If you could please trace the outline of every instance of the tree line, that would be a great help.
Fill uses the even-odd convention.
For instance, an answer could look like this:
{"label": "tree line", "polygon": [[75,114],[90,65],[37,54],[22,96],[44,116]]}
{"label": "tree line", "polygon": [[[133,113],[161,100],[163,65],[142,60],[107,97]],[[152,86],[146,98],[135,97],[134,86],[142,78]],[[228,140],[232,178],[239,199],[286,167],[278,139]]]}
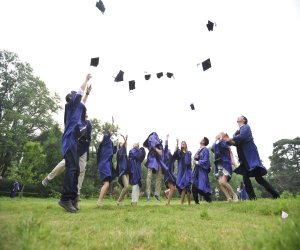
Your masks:
{"label": "tree line", "polygon": [[[61,147],[62,128],[52,117],[62,108],[59,104],[61,99],[58,93],[51,94],[44,82],[33,74],[33,70],[28,62],[21,62],[17,54],[6,50],[0,50],[0,174],[2,178],[0,182],[0,195],[5,195],[13,185],[13,180],[18,179],[22,190],[34,196],[45,197],[51,196],[56,197],[60,194],[63,180],[63,174],[52,180],[47,187],[42,186],[41,182],[50,171],[62,160]],[[283,139],[273,143],[273,154],[269,157],[271,165],[265,178],[281,193],[285,191],[295,195],[299,190],[300,168],[299,164],[300,154],[300,137],[293,139]],[[94,118],[90,120],[93,126],[92,139],[90,149],[90,159],[87,164],[85,178],[81,192],[85,197],[98,196],[101,183],[97,167],[97,150],[105,131],[109,130],[110,124]],[[252,182],[258,197],[270,197],[268,192],[255,182]],[[234,175],[230,182],[235,191],[242,180],[242,176]],[[116,179],[110,186],[111,193],[119,194],[121,188]],[[219,186],[217,180],[214,176],[212,171],[209,175],[213,195],[215,187]],[[145,191],[147,174],[146,167],[142,167],[142,177],[143,191]],[[113,138],[116,138],[120,127],[114,125]],[[213,168],[214,155],[210,153],[211,161]],[[152,188],[154,191],[155,178],[153,178]],[[175,176],[177,172],[177,164],[175,164]],[[116,156],[113,160],[116,167]],[[225,199],[221,191],[221,199]],[[178,191],[175,196],[179,197]]]}

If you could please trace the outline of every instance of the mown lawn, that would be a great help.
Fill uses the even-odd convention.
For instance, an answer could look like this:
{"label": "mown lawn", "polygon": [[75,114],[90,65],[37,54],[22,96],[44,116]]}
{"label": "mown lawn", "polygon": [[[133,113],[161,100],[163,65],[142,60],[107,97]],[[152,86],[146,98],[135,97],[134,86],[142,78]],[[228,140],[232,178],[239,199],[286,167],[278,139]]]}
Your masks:
{"label": "mown lawn", "polygon": [[[75,214],[68,213],[57,204],[57,199],[18,198],[12,199],[0,196],[0,249],[128,249],[261,249],[300,249],[300,198],[280,199],[276,200],[264,199],[234,203],[220,202],[213,202],[209,204],[203,201],[200,205],[181,205],[178,199],[172,200],[170,208],[165,206],[165,199],[160,203],[152,199],[150,203],[141,198],[138,207],[131,206],[129,197],[124,202],[122,207],[116,206],[116,201],[111,199],[105,199],[103,207],[96,207],[96,199],[83,199],[80,204],[81,210]],[[282,210],[290,214],[286,220],[281,218]]]}

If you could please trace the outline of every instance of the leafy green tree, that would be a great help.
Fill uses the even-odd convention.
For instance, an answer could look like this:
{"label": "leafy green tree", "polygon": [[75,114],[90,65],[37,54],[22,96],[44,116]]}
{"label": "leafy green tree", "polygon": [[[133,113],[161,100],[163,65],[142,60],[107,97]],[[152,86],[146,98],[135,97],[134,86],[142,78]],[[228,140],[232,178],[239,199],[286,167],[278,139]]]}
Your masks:
{"label": "leafy green tree", "polygon": [[33,75],[33,70],[28,63],[20,62],[17,54],[4,50],[0,50],[0,172],[3,177],[7,169],[12,165],[12,161],[19,161],[21,157],[23,148],[27,141],[33,139],[38,133],[47,129],[53,124],[52,115],[62,108],[59,106],[60,98],[57,93],[51,95],[44,82]]}
{"label": "leafy green tree", "polygon": [[295,195],[300,189],[300,144],[300,138],[298,137],[294,139],[283,139],[273,143],[273,153],[269,158],[271,162],[271,168],[269,169],[268,180],[276,188],[281,192],[285,191],[289,191]]}
{"label": "leafy green tree", "polygon": [[21,193],[21,197],[24,190],[26,184],[31,184],[35,182],[35,178],[38,174],[33,170],[45,162],[45,154],[43,154],[43,149],[39,142],[27,142],[23,150],[23,156],[22,161],[19,166],[18,177],[22,186]]}

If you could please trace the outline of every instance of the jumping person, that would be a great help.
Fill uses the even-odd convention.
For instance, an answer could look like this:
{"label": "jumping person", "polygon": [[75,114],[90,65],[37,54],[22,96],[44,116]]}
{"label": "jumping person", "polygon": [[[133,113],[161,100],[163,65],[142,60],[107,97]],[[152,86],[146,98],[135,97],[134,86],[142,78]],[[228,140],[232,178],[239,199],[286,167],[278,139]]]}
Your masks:
{"label": "jumping person", "polygon": [[147,160],[145,164],[147,168],[147,174],[146,187],[147,199],[148,203],[150,201],[151,185],[152,173],[156,173],[156,180],[154,196],[157,201],[160,202],[161,180],[162,182],[162,170],[157,160],[157,155],[159,151],[157,147],[157,146],[160,142],[159,138],[156,132],[152,132],[148,137],[143,144],[144,148],[148,148],[149,152],[147,156]]}
{"label": "jumping person", "polygon": [[129,170],[130,168],[129,175],[129,182],[132,186],[132,200],[131,204],[136,206],[138,204],[138,200],[140,191],[140,189],[142,186],[141,180],[142,174],[141,164],[143,161],[145,157],[146,153],[144,148],[143,147],[139,147],[139,143],[135,143],[132,148],[129,152]]}
{"label": "jumping person", "polygon": [[263,176],[267,174],[267,169],[262,165],[257,148],[254,142],[251,129],[245,116],[240,116],[237,120],[238,125],[239,129],[234,133],[233,138],[229,138],[227,139],[231,144],[236,146],[240,164],[239,167],[234,170],[235,173],[242,175],[245,186],[249,199],[257,199],[251,182],[250,177],[255,177],[255,180],[261,185],[272,195],[274,199],[280,198],[279,192],[274,189],[263,177]]}
{"label": "jumping person", "polygon": [[112,116],[112,122],[109,131],[108,131],[104,134],[102,142],[100,144],[98,149],[97,162],[98,169],[103,186],[102,186],[97,203],[98,206],[102,206],[102,202],[105,195],[108,190],[109,186],[109,183],[114,180],[117,176],[116,170],[114,169],[112,160],[113,154],[115,154],[117,150],[117,146],[114,146],[113,141],[110,139],[112,134],[112,130],[114,125],[114,119]]}
{"label": "jumping person", "polygon": [[[73,91],[66,96],[67,103],[65,106],[65,129],[62,138],[62,142],[61,147],[62,151],[65,161],[66,172],[65,172],[63,185],[62,194],[58,204],[63,207],[70,212],[75,212],[78,210],[76,197],[78,193],[78,178],[80,170],[79,163],[78,141],[81,137],[84,130],[85,132],[84,123],[84,119],[82,119],[82,114],[84,114],[85,104],[89,95],[91,90],[91,86],[86,87],[88,82],[92,76],[88,74],[84,82],[81,86],[78,92]],[[86,91],[85,96],[82,98],[84,91]]]}
{"label": "jumping person", "polygon": [[[91,140],[92,126],[91,122],[88,119],[88,115],[86,112],[85,117],[86,134],[79,140],[79,162],[80,172],[78,178],[78,194],[76,199],[77,201],[81,201],[80,194],[85,174],[87,161],[89,161],[89,149]],[[43,179],[42,184],[46,187],[52,179],[61,174],[65,169],[65,159],[63,159],[63,160],[59,162],[53,170]]]}
{"label": "jumping person", "polygon": [[187,194],[188,202],[189,206],[191,202],[191,192],[192,176],[191,159],[192,153],[188,150],[186,142],[184,141],[181,142],[181,149],[179,149],[178,145],[179,141],[180,140],[176,139],[176,146],[174,154],[174,160],[178,160],[178,172],[176,182],[176,186],[181,196],[181,202],[182,206],[184,204],[185,194]]}
{"label": "jumping person", "polygon": [[124,143],[120,142],[118,146],[117,159],[117,165],[118,181],[121,186],[122,186],[122,190],[121,192],[118,200],[117,203],[118,206],[122,206],[122,202],[128,190],[129,178],[129,174],[127,160],[128,162],[127,155],[127,143],[128,135],[125,136],[125,137],[121,134],[120,134],[123,138],[124,139]]}
{"label": "jumping person", "polygon": [[204,197],[204,198],[207,202],[211,202],[211,191],[210,184],[208,176],[208,174],[211,170],[211,167],[209,155],[209,151],[206,146],[210,143],[207,137],[204,137],[200,142],[200,149],[199,149],[194,157],[193,164],[195,164],[194,171],[193,169],[192,183],[193,181],[192,188],[193,197],[194,199],[196,204],[199,204],[199,198],[198,196],[199,194]]}
{"label": "jumping person", "polygon": [[219,182],[221,188],[228,201],[232,200],[230,196],[229,195],[231,192],[234,202],[238,202],[238,197],[234,192],[232,188],[228,182],[230,181],[232,174],[232,162],[230,154],[230,143],[224,140],[230,137],[229,136],[223,132],[220,132],[216,137],[215,143],[213,144],[211,149],[212,151],[215,155],[215,162],[214,160],[215,168],[215,175]]}

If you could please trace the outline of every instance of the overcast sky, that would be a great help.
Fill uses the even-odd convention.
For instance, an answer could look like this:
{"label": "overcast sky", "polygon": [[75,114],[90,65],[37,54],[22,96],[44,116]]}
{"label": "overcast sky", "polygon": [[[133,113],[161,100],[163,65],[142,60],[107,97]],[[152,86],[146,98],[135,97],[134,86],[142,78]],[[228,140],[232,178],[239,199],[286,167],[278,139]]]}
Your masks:
{"label": "overcast sky", "polygon": [[[300,135],[299,97],[300,69],[300,0],[203,1],[153,0],[103,0],[106,8],[104,15],[95,7],[96,0],[54,0],[50,1],[32,0],[20,1],[0,0],[0,11],[1,29],[0,48],[15,52],[19,55],[21,61],[27,61],[34,68],[34,74],[43,80],[52,93],[56,91],[61,95],[63,106],[65,95],[71,90],[77,90],[83,82],[88,72],[94,75],[90,82],[93,88],[87,103],[89,118],[97,118],[103,121],[111,121],[112,114],[124,134],[129,134],[129,145],[138,141],[142,143],[151,132],[156,131],[162,140],[169,133],[169,145],[174,148],[176,138],[186,141],[189,149],[194,154],[199,146],[199,141],[205,136],[209,137],[211,146],[216,134],[223,130],[231,136],[237,129],[237,116],[244,115],[248,118],[259,153],[267,168],[270,164],[268,158],[272,154],[273,142],[285,138],[292,139]],[[201,66],[196,65],[210,58],[213,67],[204,72]],[[124,71],[124,82],[115,83],[113,78],[120,70]],[[100,62],[97,68],[89,66],[91,57],[100,57]],[[129,94],[128,85],[129,80],[136,80],[136,90]],[[206,25],[209,20],[217,24],[213,32],[208,32]],[[144,71],[153,75],[149,81],[144,81]],[[63,124],[63,111],[55,118]],[[174,72],[175,79],[166,77],[167,72]],[[164,72],[164,76],[158,80],[156,76],[157,72]],[[191,111],[190,105],[193,101],[197,111]]]}

